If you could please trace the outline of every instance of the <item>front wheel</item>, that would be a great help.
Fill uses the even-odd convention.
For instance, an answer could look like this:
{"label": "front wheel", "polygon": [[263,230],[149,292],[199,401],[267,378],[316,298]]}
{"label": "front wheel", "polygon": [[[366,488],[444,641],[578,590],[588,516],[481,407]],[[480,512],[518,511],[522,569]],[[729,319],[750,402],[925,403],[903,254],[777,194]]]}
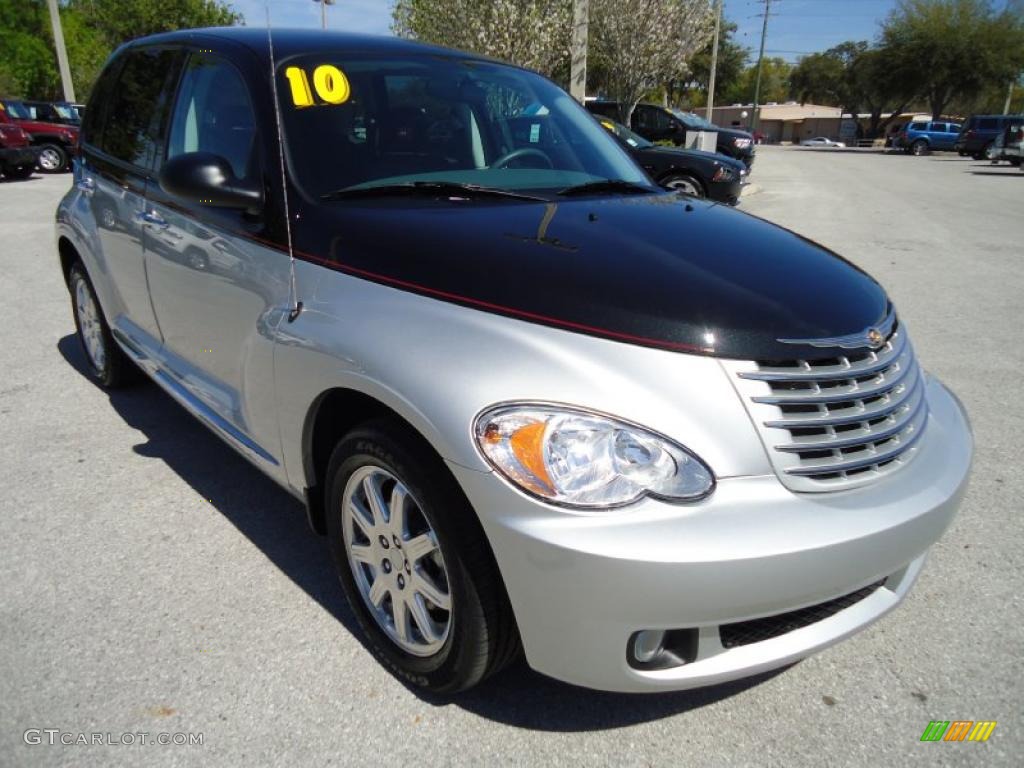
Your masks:
{"label": "front wheel", "polygon": [[14,180],[23,180],[27,179],[31,176],[35,169],[32,165],[9,168],[4,171],[4,176]]}
{"label": "front wheel", "polygon": [[41,146],[37,161],[39,168],[45,172],[54,173],[62,171],[67,166],[68,156],[64,149],[58,145],[54,144],[46,144]]}
{"label": "front wheel", "polygon": [[518,634],[498,571],[478,520],[442,461],[391,421],[376,421],[359,427],[339,442],[332,455],[327,474],[327,526],[331,552],[345,593],[374,654],[394,673],[410,683],[443,694],[467,689],[505,666],[518,653]]}
{"label": "front wheel", "polygon": [[693,176],[688,174],[672,174],[662,179],[661,186],[667,189],[684,193],[693,197],[702,198],[705,196],[703,186],[699,180]]}

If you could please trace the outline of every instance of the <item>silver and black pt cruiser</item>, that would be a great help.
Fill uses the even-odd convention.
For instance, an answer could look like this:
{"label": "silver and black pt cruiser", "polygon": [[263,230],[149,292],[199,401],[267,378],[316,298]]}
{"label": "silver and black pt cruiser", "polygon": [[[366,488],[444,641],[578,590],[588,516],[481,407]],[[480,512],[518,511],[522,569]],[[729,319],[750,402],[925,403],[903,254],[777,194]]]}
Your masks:
{"label": "silver and black pt cruiser", "polygon": [[738,212],[657,187],[591,116],[558,87],[534,73],[479,57],[388,38],[242,28],[176,32],[122,46],[103,71],[86,112],[73,186],[57,209],[57,243],[81,343],[96,381],[116,387],[140,369],[252,463],[305,502],[311,526],[327,537],[343,587],[376,655],[404,680],[438,691],[464,690],[524,654],[531,667],[556,678],[604,690],[651,691],[708,685],[785,665],[861,630],[900,603],[963,497],[973,451],[967,419],[956,398],[918,364],[905,326],[880,286],[856,266],[792,233]]}

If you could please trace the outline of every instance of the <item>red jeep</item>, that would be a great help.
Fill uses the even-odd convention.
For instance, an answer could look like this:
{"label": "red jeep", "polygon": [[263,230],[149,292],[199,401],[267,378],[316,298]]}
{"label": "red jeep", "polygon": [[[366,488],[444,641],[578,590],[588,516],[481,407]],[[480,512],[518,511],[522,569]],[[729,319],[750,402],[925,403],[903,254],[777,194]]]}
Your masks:
{"label": "red jeep", "polygon": [[69,168],[70,160],[78,141],[78,131],[76,127],[33,120],[27,108],[18,101],[3,98],[0,102],[0,124],[14,125],[21,128],[28,133],[32,145],[37,151],[37,161],[41,170],[48,172],[58,172]]}
{"label": "red jeep", "polygon": [[10,179],[25,179],[31,175],[36,166],[38,154],[37,150],[31,146],[31,140],[28,134],[18,125],[4,122],[0,122],[0,173]]}

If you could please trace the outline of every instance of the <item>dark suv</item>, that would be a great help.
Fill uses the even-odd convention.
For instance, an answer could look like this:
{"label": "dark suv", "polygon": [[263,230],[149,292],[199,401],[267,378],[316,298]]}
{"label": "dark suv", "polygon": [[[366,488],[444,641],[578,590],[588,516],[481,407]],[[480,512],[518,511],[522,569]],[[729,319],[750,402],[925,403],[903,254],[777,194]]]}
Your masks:
{"label": "dark suv", "polygon": [[1019,122],[1024,116],[1020,115],[972,115],[964,125],[955,143],[955,148],[960,156],[970,156],[977,160],[982,160],[993,145],[997,137],[1002,134],[1011,123]]}
{"label": "dark suv", "polygon": [[[630,120],[630,128],[651,142],[669,141],[677,145],[684,145],[687,131],[717,131],[716,151],[743,162],[750,170],[755,156],[755,143],[752,135],[745,131],[717,126],[693,113],[662,106],[642,103],[637,105]],[[593,101],[585,104],[591,112],[618,120],[619,103],[611,101]]]}

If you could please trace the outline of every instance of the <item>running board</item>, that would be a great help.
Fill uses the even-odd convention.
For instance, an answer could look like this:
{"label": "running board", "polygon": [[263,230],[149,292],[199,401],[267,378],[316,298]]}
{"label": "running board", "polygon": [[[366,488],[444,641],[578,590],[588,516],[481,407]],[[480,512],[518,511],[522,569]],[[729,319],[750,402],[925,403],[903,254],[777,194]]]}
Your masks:
{"label": "running board", "polygon": [[158,362],[148,355],[126,334],[115,328],[111,332],[128,355],[144,370],[178,403],[238,449],[274,466],[278,467],[279,463],[273,456],[194,395],[176,379],[165,371]]}

